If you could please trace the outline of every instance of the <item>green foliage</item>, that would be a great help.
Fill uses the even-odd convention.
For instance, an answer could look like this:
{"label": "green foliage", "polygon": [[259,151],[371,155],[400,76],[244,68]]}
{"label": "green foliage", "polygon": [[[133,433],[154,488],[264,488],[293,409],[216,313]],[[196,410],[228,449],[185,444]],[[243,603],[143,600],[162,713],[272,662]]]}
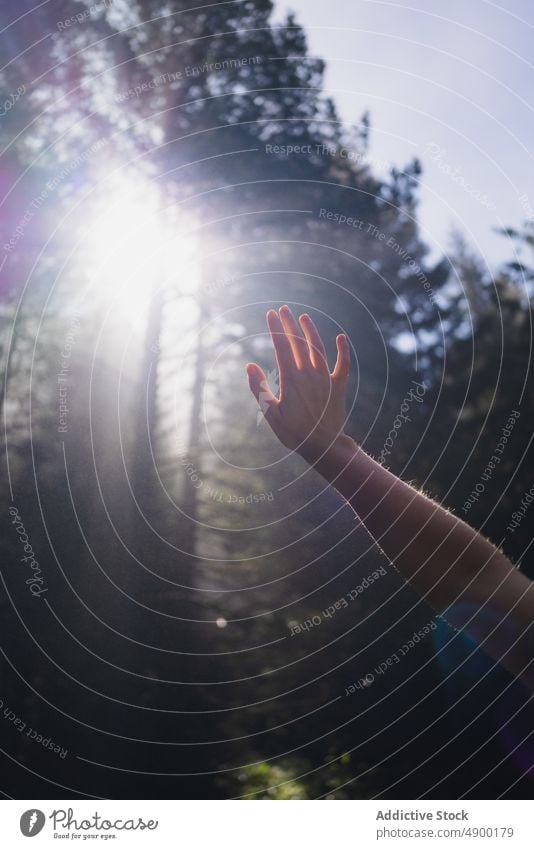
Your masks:
{"label": "green foliage", "polygon": [[[49,179],[69,169],[7,259],[3,273],[2,347],[15,329],[6,384],[13,479],[56,589],[55,604],[72,631],[72,639],[50,618],[41,629],[47,646],[88,689],[56,688],[64,708],[84,717],[85,726],[70,728],[80,753],[104,762],[130,765],[99,785],[98,794],[124,797],[221,795],[263,799],[364,798],[388,788],[394,767],[370,771],[368,763],[387,758],[375,738],[379,722],[363,694],[355,706],[340,698],[347,683],[368,671],[360,648],[372,644],[381,628],[369,611],[387,601],[390,621],[405,617],[407,606],[393,575],[387,588],[303,638],[289,637],[291,623],[316,615],[372,571],[380,555],[331,493],[295,457],[286,462],[251,402],[242,367],[251,358],[271,372],[274,362],[263,324],[266,308],[286,301],[313,314],[334,358],[333,339],[340,328],[352,339],[354,360],[348,429],[378,454],[411,381],[424,379],[429,390],[396,443],[390,466],[424,485],[458,511],[481,472],[513,407],[522,415],[487,498],[468,517],[497,541],[527,483],[532,421],[531,365],[532,231],[506,231],[516,253],[494,278],[459,236],[449,261],[430,262],[417,224],[419,161],[379,177],[369,165],[370,119],[366,112],[355,127],[345,127],[323,88],[324,63],[308,54],[305,34],[292,15],[283,25],[271,26],[272,2],[259,0],[193,10],[183,1],[146,0],[102,8],[65,38],[57,22],[72,15],[72,3],[35,6],[25,0],[10,33],[10,52],[1,83],[13,92],[23,79],[28,90],[0,128],[9,198],[1,237],[8,241],[16,224]],[[88,276],[72,246],[106,194],[115,168],[158,185],[167,222],[194,244],[198,278],[193,291],[180,272],[164,276],[126,358],[121,344],[135,332],[124,315],[110,318],[105,298],[85,298],[80,333],[71,367],[72,428],[63,441],[57,435],[57,365],[69,317]],[[14,654],[30,680],[40,680],[40,658],[28,657],[23,641]],[[34,48],[43,32],[51,32],[51,62]],[[526,522],[508,549],[518,556],[528,543]],[[154,755],[144,742],[125,747],[125,740],[170,740]],[[400,345],[407,335],[417,341],[419,360]],[[118,736],[117,750],[105,735],[92,735],[95,726]],[[101,155],[79,156],[102,138]],[[0,21],[7,26],[11,16],[2,7]],[[31,710],[43,710],[34,692]]]}

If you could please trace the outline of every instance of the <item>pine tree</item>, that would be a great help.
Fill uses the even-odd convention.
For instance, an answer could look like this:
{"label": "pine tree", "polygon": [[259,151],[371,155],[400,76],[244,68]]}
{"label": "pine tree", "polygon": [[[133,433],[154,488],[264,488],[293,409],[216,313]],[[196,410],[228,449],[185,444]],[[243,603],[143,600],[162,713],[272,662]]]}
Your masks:
{"label": "pine tree", "polygon": [[[106,729],[101,739],[84,730],[78,744],[98,762],[148,773],[142,777],[119,772],[121,795],[166,797],[233,792],[232,773],[241,764],[279,756],[293,745],[300,750],[289,763],[289,774],[338,758],[351,734],[328,740],[336,709],[325,707],[351,674],[361,673],[350,634],[330,649],[328,626],[308,643],[289,641],[289,626],[295,616],[306,618],[349,590],[362,570],[372,571],[379,555],[350,517],[306,475],[284,493],[277,490],[304,471],[295,459],[279,466],[280,451],[258,426],[243,375],[243,362],[254,357],[272,369],[272,352],[264,332],[265,309],[285,301],[312,312],[329,341],[341,327],[354,342],[355,362],[350,427],[371,447],[380,447],[407,384],[419,374],[397,344],[402,334],[434,330],[438,319],[435,301],[449,279],[444,263],[428,266],[417,226],[418,162],[379,180],[366,161],[370,143],[369,117],[347,129],[322,89],[323,62],[308,55],[305,34],[291,15],[283,25],[270,26],[271,2],[222,3],[191,11],[184,2],[149,2],[103,7],[70,29],[59,25],[73,13],[70,3],[41,8],[13,29],[12,58],[22,55],[21,74],[40,83],[23,99],[25,124],[38,118],[38,133],[17,140],[17,156],[40,177],[63,166],[103,137],[108,142],[99,178],[95,159],[85,159],[55,199],[51,218],[82,200],[87,214],[94,207],[84,194],[93,187],[102,198],[115,163],[156,186],[178,236],[189,233],[196,253],[196,290],[168,272],[165,261],[147,312],[145,334],[123,383],[115,352],[121,349],[121,332],[106,330],[95,368],[85,351],[74,372],[80,399],[68,466],[77,513],[66,512],[70,526],[79,521],[87,540],[73,530],[64,537],[66,562],[82,565],[70,576],[78,596],[68,625],[97,656],[75,655],[95,691],[79,702],[84,720]],[[52,32],[51,62],[23,50],[38,37],[38,30]],[[173,409],[176,374],[187,347],[189,383]],[[86,337],[100,339],[101,305],[94,303],[85,318]],[[246,495],[273,492],[278,496],[252,519]],[[77,293],[84,275],[78,268],[63,279],[63,297]],[[119,736],[177,743],[159,747],[156,767],[146,745]],[[206,416],[217,446],[227,464],[214,459],[206,428]],[[213,742],[242,737],[244,727],[251,738],[244,746]],[[119,427],[115,404],[120,388],[125,429]],[[56,244],[51,268],[61,267],[62,249]],[[357,633],[371,642],[377,621]],[[106,778],[106,795],[118,793],[113,778]],[[194,487],[187,465],[192,464],[202,484]],[[225,765],[228,782],[209,775]],[[110,753],[108,732],[113,733],[124,723]],[[59,484],[51,475],[48,508]],[[300,508],[290,523],[282,521],[295,504]],[[68,653],[59,627],[58,652]],[[372,719],[365,719],[360,734],[371,732]],[[317,779],[310,792],[319,796],[322,783]],[[45,455],[48,442],[43,432],[39,448]],[[290,721],[309,713],[309,724]]]}

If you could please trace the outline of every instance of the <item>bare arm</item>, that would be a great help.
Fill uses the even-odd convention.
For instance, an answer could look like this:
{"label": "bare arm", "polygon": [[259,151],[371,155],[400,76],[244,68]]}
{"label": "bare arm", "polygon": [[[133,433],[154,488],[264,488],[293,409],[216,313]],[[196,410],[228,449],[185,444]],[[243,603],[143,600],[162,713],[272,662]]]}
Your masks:
{"label": "bare arm", "polygon": [[527,642],[532,640],[534,613],[534,584],[516,569],[508,558],[478,532],[410,485],[402,481],[374,460],[344,432],[346,388],[350,362],[348,342],[342,334],[337,339],[338,356],[334,371],[330,374],[322,341],[309,316],[301,316],[298,323],[287,306],[279,312],[269,311],[268,319],[280,373],[280,397],[276,398],[269,390],[263,371],[255,363],[247,366],[251,391],[266,400],[266,419],[283,444],[299,453],[347,500],[386,555],[403,575],[437,612],[444,613],[451,624],[463,629],[482,644],[487,653],[534,688],[534,662]]}

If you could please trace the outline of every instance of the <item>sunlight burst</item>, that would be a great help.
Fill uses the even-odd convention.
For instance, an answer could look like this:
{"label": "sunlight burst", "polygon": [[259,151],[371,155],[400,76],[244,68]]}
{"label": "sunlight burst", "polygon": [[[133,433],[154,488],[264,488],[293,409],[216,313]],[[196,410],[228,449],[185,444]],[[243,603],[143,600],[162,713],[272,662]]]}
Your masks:
{"label": "sunlight burst", "polygon": [[117,311],[132,329],[141,332],[145,324],[150,299],[155,289],[170,282],[177,287],[177,291],[190,292],[195,276],[195,242],[189,237],[183,238],[179,235],[177,217],[173,208],[164,208],[162,195],[154,184],[137,176],[129,178],[125,176],[115,180],[95,205],[91,226],[85,235],[84,244],[88,259],[87,263],[90,296]]}

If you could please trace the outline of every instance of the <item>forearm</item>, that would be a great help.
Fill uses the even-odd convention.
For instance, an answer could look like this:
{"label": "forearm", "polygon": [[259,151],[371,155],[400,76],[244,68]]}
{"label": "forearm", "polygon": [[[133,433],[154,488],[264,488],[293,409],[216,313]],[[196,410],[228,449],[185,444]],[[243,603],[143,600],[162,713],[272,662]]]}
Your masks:
{"label": "forearm", "polygon": [[341,436],[325,454],[304,451],[304,456],[329,483],[347,500],[386,555],[403,575],[437,612],[445,612],[456,627],[463,627],[479,641],[487,640],[486,650],[501,661],[502,650],[517,642],[509,659],[503,663],[514,671],[520,673],[527,659],[526,633],[534,615],[534,585],[490,542],[464,522],[408,484],[402,481],[374,460],[349,437]]}
{"label": "forearm", "polygon": [[[374,460],[350,438],[342,437],[321,457],[314,460],[313,464],[323,477],[331,483],[350,504],[389,558],[409,581],[425,596],[435,609],[442,611],[457,599],[459,589],[464,587],[470,574],[474,575],[481,570],[488,576],[491,572],[491,564],[497,561],[505,561],[509,569],[513,568],[509,561],[488,541],[466,524],[420,492],[394,475]],[[474,562],[480,566],[479,570],[473,569]]]}

